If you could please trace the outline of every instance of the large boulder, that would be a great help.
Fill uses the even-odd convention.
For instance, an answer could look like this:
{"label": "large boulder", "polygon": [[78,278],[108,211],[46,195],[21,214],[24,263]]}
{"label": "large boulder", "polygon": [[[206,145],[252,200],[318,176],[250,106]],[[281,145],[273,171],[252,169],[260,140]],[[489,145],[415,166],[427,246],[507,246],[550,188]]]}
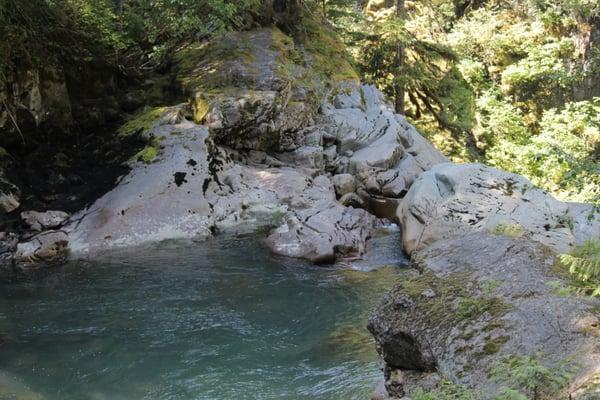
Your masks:
{"label": "large boulder", "polygon": [[193,114],[195,122],[204,123],[209,127],[216,143],[230,146],[237,149],[278,150],[293,150],[297,147],[293,133],[310,124],[320,102],[319,81],[313,71],[303,65],[302,54],[295,47],[293,40],[275,27],[257,29],[247,32],[232,32],[209,43],[186,48],[176,55],[176,78],[186,92],[192,97]]}
{"label": "large boulder", "polygon": [[435,164],[449,161],[445,157],[420,135],[401,115],[395,114],[393,108],[374,86],[349,82],[340,86],[321,107],[321,112],[317,117],[318,125],[324,133],[324,140],[331,141],[336,144],[338,152],[346,157],[338,161],[337,173],[347,172],[356,174],[365,173],[371,175],[378,172],[384,172],[391,169],[400,171],[400,175],[405,176],[409,187],[415,177]]}
{"label": "large boulder", "polygon": [[[383,300],[369,321],[369,329],[375,337],[378,349],[385,363],[386,388],[390,394],[400,397],[445,379],[473,390],[478,399],[493,399],[504,386],[531,396],[527,391],[537,384],[540,396],[547,391],[543,381],[530,383],[530,388],[521,387],[517,378],[505,379],[499,371],[503,368],[513,368],[520,363],[532,368],[538,365],[551,369],[564,383],[564,392],[559,385],[549,398],[597,398],[584,397],[580,388],[593,381],[600,361],[598,299],[561,295],[555,285],[563,279],[554,269],[555,255],[542,245],[535,242],[480,232],[466,233],[461,236],[438,240],[426,249],[412,254],[417,268],[409,272]],[[562,377],[568,371],[570,380]],[[514,374],[524,373],[515,369]]]}
{"label": "large boulder", "polygon": [[[445,238],[460,236],[472,231],[483,231],[525,238],[542,243],[559,252],[566,252],[585,236],[600,235],[600,225],[597,218],[583,218],[584,210],[580,209],[575,210],[571,205],[557,200],[521,176],[477,164],[461,164],[443,163],[435,166],[420,176],[410,189],[398,209],[398,217],[403,229],[402,240],[405,251],[411,253],[439,240]],[[587,206],[588,216],[592,210]]]}

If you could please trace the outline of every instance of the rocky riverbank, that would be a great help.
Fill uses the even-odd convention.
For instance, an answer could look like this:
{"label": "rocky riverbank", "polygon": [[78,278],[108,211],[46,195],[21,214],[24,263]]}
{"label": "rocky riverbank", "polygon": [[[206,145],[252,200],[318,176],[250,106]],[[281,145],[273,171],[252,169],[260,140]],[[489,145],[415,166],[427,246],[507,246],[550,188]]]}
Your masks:
{"label": "rocky riverbank", "polygon": [[[520,360],[551,366],[570,364],[559,389],[582,400],[598,378],[599,301],[557,294],[551,283],[562,279],[552,270],[556,256],[591,237],[600,237],[600,218],[590,205],[562,203],[518,176],[475,164],[457,165],[450,162],[398,114],[375,87],[359,84],[348,65],[327,60],[337,53],[322,53],[294,41],[276,27],[265,27],[246,32],[229,34],[219,40],[180,50],[166,78],[185,95],[184,102],[143,110],[119,129],[118,138],[146,143],[127,163],[129,171],[120,177],[113,188],[85,208],[70,215],[57,211],[20,213],[23,229],[0,235],[1,267],[6,274],[63,262],[68,257],[87,258],[114,249],[170,239],[202,240],[224,231],[264,230],[266,243],[275,254],[324,263],[364,256],[369,238],[383,218],[401,224],[403,249],[413,257],[415,268],[384,300],[369,324],[385,364],[385,396],[401,397],[415,392],[418,388],[433,389],[446,379],[480,393],[477,398],[493,398],[501,390],[516,390],[509,379],[493,378],[503,360],[519,364]],[[20,189],[2,177],[0,204],[6,213],[19,213]]]}

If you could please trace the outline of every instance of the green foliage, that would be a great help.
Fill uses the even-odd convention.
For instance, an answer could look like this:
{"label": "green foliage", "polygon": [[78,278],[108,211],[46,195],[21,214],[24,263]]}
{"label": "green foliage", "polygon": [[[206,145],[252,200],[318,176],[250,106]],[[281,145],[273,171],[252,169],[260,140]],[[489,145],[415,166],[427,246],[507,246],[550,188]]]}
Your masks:
{"label": "green foliage", "polygon": [[490,371],[490,377],[501,385],[497,400],[520,400],[525,399],[538,400],[552,398],[568,383],[572,376],[572,368],[569,368],[567,363],[560,363],[551,367],[546,367],[539,362],[538,357],[524,356],[526,357],[513,357],[502,358]]}
{"label": "green foliage", "polygon": [[[552,192],[564,200],[585,201],[600,204],[600,97],[593,100],[566,104],[563,109],[550,109],[544,112],[540,125],[540,134],[527,136],[527,131],[522,124],[518,135],[512,136],[506,135],[496,142],[487,153],[488,162],[494,166],[527,176],[534,184]],[[517,121],[508,114],[500,114],[498,126],[513,124]]]}
{"label": "green foliage", "polygon": [[243,28],[257,14],[260,4],[260,0],[139,0],[123,1],[123,10],[115,10],[115,3],[111,0],[3,0],[0,4],[0,35],[3,39],[0,45],[0,78],[11,69],[56,63],[63,65],[95,61],[137,73],[162,65],[178,45],[234,28]]}
{"label": "green foliage", "polygon": [[302,19],[298,27],[304,47],[307,52],[313,59],[313,67],[317,73],[330,80],[336,81],[353,80],[358,80],[359,78],[357,73],[353,66],[343,42],[338,39],[336,33],[316,18],[307,17]]}
{"label": "green foliage", "polygon": [[127,46],[127,40],[115,29],[116,17],[112,11],[112,4],[107,0],[90,1],[82,0],[30,0],[26,1],[14,0],[3,0],[0,4],[0,64],[0,78],[4,77],[13,69],[58,63],[79,63],[97,59],[106,64],[113,59],[113,54],[122,50]]}
{"label": "green foliage", "polygon": [[422,389],[419,389],[410,397],[414,400],[477,400],[481,398],[479,394],[473,390],[468,389],[456,384],[455,384],[448,380],[444,380],[438,384],[438,386],[435,390],[428,392],[423,391]]}
{"label": "green foliage", "polygon": [[600,238],[594,238],[587,241],[581,246],[576,247],[570,254],[562,254],[559,259],[562,267],[567,270],[573,280],[573,284],[577,292],[593,296],[600,296]]}
{"label": "green foliage", "polygon": [[249,24],[259,9],[260,1],[254,0],[138,0],[125,3],[123,13],[120,18],[129,37],[133,39],[139,47],[146,62],[151,65],[162,64],[176,47],[182,43],[195,41],[229,29],[240,29]]}

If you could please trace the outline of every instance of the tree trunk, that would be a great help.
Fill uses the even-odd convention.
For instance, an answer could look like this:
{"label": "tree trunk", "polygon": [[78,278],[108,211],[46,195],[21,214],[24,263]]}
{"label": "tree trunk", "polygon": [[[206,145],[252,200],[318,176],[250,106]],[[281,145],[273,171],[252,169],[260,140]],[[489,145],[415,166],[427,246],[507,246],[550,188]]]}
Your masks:
{"label": "tree trunk", "polygon": [[[405,114],[405,106],[404,101],[405,93],[404,88],[402,83],[396,82],[394,87],[395,97],[395,112],[399,114]],[[397,47],[396,53],[396,57],[394,65],[395,74],[396,78],[400,75],[404,64],[404,57],[405,49],[403,44],[399,43]],[[404,16],[405,4],[405,0],[396,0],[396,16],[401,20]]]}

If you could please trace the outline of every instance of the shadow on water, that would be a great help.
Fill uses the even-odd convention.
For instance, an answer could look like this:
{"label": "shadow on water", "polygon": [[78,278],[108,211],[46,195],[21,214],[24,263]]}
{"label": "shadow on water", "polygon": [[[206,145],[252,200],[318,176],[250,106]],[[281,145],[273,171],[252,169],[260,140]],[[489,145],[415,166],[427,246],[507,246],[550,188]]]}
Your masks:
{"label": "shadow on water", "polygon": [[342,266],[316,267],[297,260],[275,259],[252,237],[237,238],[225,237],[196,244],[172,242],[149,247],[119,251],[90,262],[72,262],[42,279],[0,285],[0,399],[204,399],[366,399],[381,374],[373,343],[365,328],[369,312],[375,303],[393,284],[405,260],[399,249],[397,232],[376,237],[369,260]]}

